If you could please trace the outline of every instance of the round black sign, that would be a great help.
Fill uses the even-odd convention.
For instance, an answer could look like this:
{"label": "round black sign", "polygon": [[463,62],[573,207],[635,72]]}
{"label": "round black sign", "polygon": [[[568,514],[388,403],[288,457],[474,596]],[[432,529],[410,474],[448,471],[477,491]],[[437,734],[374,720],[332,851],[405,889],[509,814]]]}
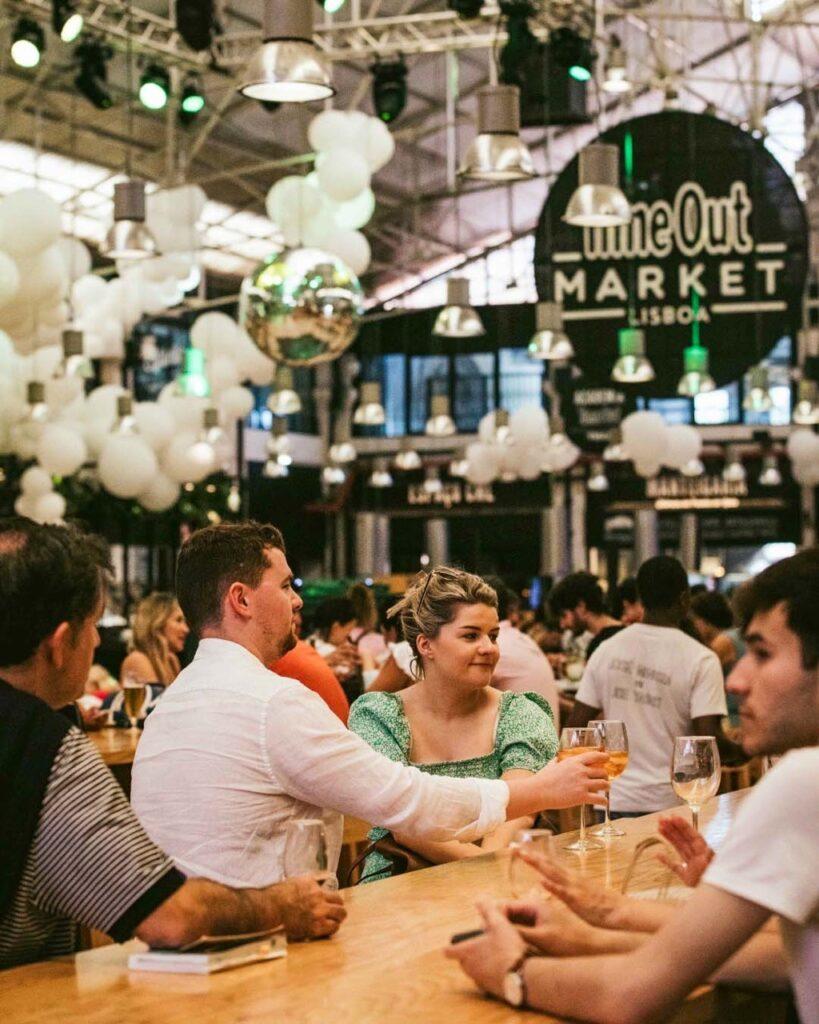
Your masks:
{"label": "round black sign", "polygon": [[710,350],[711,372],[719,387],[732,381],[765,356],[785,334],[794,337],[801,320],[801,304],[807,266],[808,230],[803,207],[788,174],[758,140],[736,127],[711,116],[678,111],[668,111],[627,121],[603,134],[602,141],[616,144],[620,151],[621,184],[632,205],[632,222],[621,228],[577,228],[561,219],[579,178],[577,157],[559,174],[548,196],[536,230],[535,265],[539,297],[563,302],[566,329],[573,342],[585,385],[607,384],[617,353],[617,330],[627,326],[643,327],[657,379],[640,387],[640,393],[673,395],[682,372],[683,348],[698,341]]}

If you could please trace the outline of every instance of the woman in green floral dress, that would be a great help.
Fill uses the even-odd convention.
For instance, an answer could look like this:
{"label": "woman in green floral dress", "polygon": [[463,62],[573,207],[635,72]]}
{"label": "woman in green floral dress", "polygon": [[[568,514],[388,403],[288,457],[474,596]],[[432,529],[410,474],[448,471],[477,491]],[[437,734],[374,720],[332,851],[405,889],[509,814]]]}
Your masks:
{"label": "woman in green floral dress", "polygon": [[[489,686],[498,657],[497,594],[481,578],[454,568],[439,567],[417,581],[390,613],[400,615],[405,637],[414,649],[417,683],[398,693],[374,692],[361,696],[352,707],[349,726],[377,750],[393,760],[434,775],[508,780],[539,771],[556,756],[558,741],[548,703],[539,694],[500,692]],[[517,830],[533,825],[532,818],[523,818],[505,823],[478,843],[453,841],[442,843],[412,840],[397,834],[393,839],[435,864],[462,859],[506,847]],[[377,850],[366,859],[362,880],[371,881],[390,876],[392,863]],[[560,793],[568,759],[562,766],[555,763],[555,806],[564,806]],[[382,828],[369,833],[373,841],[391,835]]]}

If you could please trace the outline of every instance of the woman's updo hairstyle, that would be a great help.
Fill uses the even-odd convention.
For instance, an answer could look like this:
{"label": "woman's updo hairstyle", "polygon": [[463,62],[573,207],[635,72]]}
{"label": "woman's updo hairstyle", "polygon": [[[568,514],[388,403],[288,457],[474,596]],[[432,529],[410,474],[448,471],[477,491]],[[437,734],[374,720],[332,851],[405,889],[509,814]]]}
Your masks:
{"label": "woman's updo hairstyle", "polygon": [[398,616],[404,637],[412,648],[414,673],[418,678],[423,674],[417,641],[420,635],[435,639],[442,627],[454,620],[457,604],[484,604],[496,610],[498,605],[497,593],[481,577],[453,567],[440,566],[427,573],[420,573],[410,585],[403,598],[388,610],[388,617]]}

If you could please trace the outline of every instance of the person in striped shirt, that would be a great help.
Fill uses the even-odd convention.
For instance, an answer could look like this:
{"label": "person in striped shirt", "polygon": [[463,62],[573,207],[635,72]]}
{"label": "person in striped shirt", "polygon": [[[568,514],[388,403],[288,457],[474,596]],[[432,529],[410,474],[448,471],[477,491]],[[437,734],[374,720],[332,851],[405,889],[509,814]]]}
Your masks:
{"label": "person in striped shirt", "polygon": [[322,890],[313,877],[303,876],[263,888],[233,889],[212,881],[185,877],[145,833],[112,775],[81,731],[60,710],[80,697],[99,641],[96,624],[103,608],[109,561],[104,543],[71,527],[39,525],[23,518],[0,521],[0,968],[76,951],[82,926],[105,932],[118,942],[136,936],[155,947],[177,948],[205,934],[245,933],[283,925],[291,939],[332,935],[346,916],[340,895]]}

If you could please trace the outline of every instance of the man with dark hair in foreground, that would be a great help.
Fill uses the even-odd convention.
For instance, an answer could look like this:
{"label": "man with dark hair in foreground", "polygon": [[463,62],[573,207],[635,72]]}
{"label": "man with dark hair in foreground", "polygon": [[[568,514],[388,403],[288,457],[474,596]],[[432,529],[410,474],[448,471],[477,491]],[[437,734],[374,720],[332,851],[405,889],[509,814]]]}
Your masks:
{"label": "man with dark hair in foreground", "polygon": [[[572,909],[559,903],[495,906],[485,902],[480,908],[488,929],[480,939],[448,950],[483,990],[509,1001],[582,1020],[629,1024],[665,1019],[677,1003],[706,979],[772,986],[789,974],[802,1023],[819,1022],[819,673],[819,549],[809,549],[768,568],[743,590],[741,612],[747,649],[729,678],[729,690],[739,698],[743,747],[748,756],[787,754],[747,796],[727,837],[713,860],[706,844],[683,827],[676,842],[690,863],[679,871],[705,872],[691,899],[683,906],[628,899],[575,878],[544,858],[526,858],[542,871],[544,886]],[[524,962],[525,941],[547,955]],[[765,927],[772,916],[777,917],[781,936]],[[510,921],[526,922],[521,937]],[[663,833],[674,839],[669,830],[677,819],[667,821]]]}
{"label": "man with dark hair in foreground", "polygon": [[0,521],[0,840],[0,968],[76,951],[81,926],[104,931],[120,942],[136,936],[157,947],[179,947],[205,934],[244,933],[284,924],[291,938],[333,934],[346,914],[337,893],[324,893],[310,876],[265,889],[235,891],[209,881],[187,880],[145,834],[120,788],[82,732],[57,711],[81,696],[99,639],[96,625],[104,606],[108,553],[103,543],[70,527],[42,526],[25,519]]}

